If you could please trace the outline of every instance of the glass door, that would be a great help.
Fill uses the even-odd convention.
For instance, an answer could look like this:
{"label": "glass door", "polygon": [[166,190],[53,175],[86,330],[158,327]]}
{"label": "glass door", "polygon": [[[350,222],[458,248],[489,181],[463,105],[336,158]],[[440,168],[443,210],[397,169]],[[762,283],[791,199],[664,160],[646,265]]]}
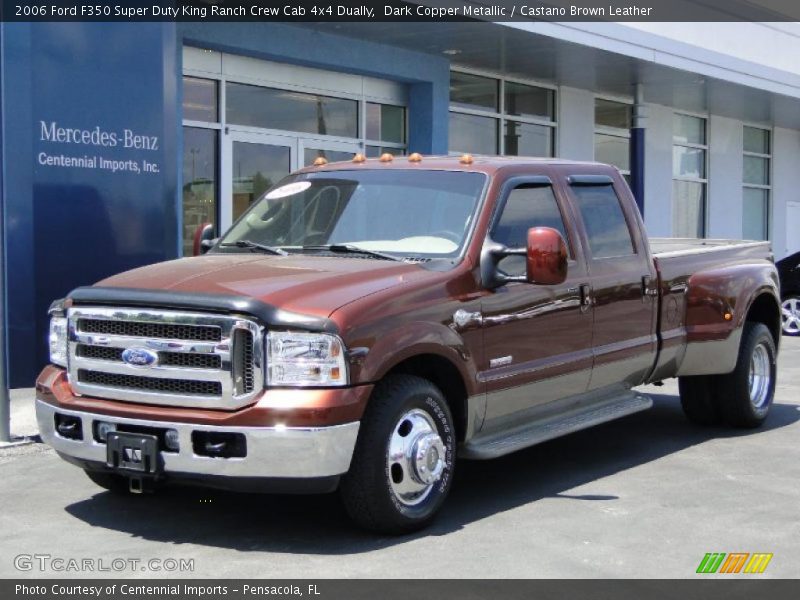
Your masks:
{"label": "glass door", "polygon": [[298,167],[298,143],[297,138],[231,131],[226,137],[226,150],[223,154],[222,167],[223,194],[221,209],[221,232],[225,231],[261,194]]}
{"label": "glass door", "polygon": [[363,152],[358,143],[336,142],[300,138],[299,155],[302,161],[302,166],[308,166],[313,164],[314,160],[319,157],[325,158],[330,162],[351,161],[354,155],[359,152]]}

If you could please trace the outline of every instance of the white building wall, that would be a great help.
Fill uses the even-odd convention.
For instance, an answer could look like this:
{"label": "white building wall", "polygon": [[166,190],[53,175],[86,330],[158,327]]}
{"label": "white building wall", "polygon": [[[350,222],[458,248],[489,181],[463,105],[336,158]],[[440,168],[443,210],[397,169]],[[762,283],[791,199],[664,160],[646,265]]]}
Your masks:
{"label": "white building wall", "polygon": [[773,135],[772,165],[773,173],[772,204],[772,231],[773,249],[778,259],[800,250],[800,131],[780,128],[775,128]]}
{"label": "white building wall", "polygon": [[651,237],[668,237],[672,235],[672,118],[673,112],[671,108],[659,105],[651,104],[646,106],[645,157],[645,184],[644,217],[647,230]]}
{"label": "white building wall", "polygon": [[557,151],[558,157],[573,160],[594,160],[594,94],[589,91],[567,87],[560,87],[558,95],[558,136]]}
{"label": "white building wall", "polygon": [[741,239],[743,232],[743,124],[737,120],[711,115],[708,121],[707,133],[709,146],[708,173],[707,236],[713,238],[722,238]]}

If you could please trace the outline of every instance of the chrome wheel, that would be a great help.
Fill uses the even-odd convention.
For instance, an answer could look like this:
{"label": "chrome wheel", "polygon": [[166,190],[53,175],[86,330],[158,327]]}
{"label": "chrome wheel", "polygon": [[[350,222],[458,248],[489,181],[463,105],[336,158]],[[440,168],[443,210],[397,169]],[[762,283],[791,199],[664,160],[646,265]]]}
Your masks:
{"label": "chrome wheel", "polygon": [[433,419],[426,411],[414,409],[402,415],[393,429],[389,442],[387,456],[387,467],[391,490],[397,500],[403,505],[412,506],[419,504],[427,497],[444,472],[446,464],[446,450]]}
{"label": "chrome wheel", "polygon": [[749,393],[751,402],[754,408],[758,409],[762,408],[768,403],[770,390],[772,373],[769,350],[764,343],[760,343],[754,349],[750,360],[749,381]]}
{"label": "chrome wheel", "polygon": [[800,335],[800,298],[795,297],[791,297],[784,300],[781,305],[782,325],[782,329],[785,334],[792,335]]}

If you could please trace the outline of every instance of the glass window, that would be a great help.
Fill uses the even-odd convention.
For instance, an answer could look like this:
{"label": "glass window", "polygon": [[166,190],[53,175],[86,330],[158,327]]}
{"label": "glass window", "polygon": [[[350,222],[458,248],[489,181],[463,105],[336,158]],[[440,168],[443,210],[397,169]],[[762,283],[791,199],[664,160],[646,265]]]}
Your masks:
{"label": "glass window", "polygon": [[405,143],[405,108],[397,106],[373,103],[366,103],[366,139],[386,142],[401,143]]}
{"label": "glass window", "polygon": [[449,116],[449,147],[452,152],[467,152],[491,155],[496,154],[498,150],[498,120],[494,118],[456,113],[451,112]]}
{"label": "glass window", "polygon": [[575,186],[571,187],[585,227],[591,252],[593,259],[598,259],[635,254],[630,232],[618,197],[612,185]]}
{"label": "glass window", "polygon": [[507,115],[543,118],[549,120],[554,120],[555,108],[555,95],[554,90],[526,85],[514,82],[506,82],[504,87],[505,91],[505,111]]}
{"label": "glass window", "polygon": [[542,157],[553,157],[553,128],[548,126],[505,120],[504,151],[506,155]]}
{"label": "glass window", "polygon": [[594,138],[595,144],[595,160],[597,161],[615,166],[623,171],[630,171],[630,143],[629,138],[604,134],[595,134]]}
{"label": "glass window", "polygon": [[207,223],[216,224],[218,193],[218,162],[217,158],[218,138],[218,130],[183,127],[183,163],[182,200],[183,222],[183,256],[192,256],[194,235],[198,227]]}
{"label": "glass window", "polygon": [[379,158],[382,154],[387,153],[391,154],[394,156],[402,156],[406,153],[403,149],[391,147],[366,146],[365,153],[368,158]]}
{"label": "glass window", "polygon": [[687,238],[700,238],[705,236],[705,184],[700,182],[673,180],[673,236]]}
{"label": "glass window", "polygon": [[705,150],[696,148],[675,145],[673,148],[673,175],[676,177],[683,177],[704,179],[706,174],[705,165]]}
{"label": "glass window", "polygon": [[235,141],[233,145],[232,165],[233,169],[233,220],[237,219],[249,206],[267,190],[291,172],[291,148],[287,146]]}
{"label": "glass window", "polygon": [[770,184],[769,176],[770,160],[767,158],[746,155],[744,156],[743,175],[745,184],[768,185]]}
{"label": "glass window", "polygon": [[218,83],[213,80],[183,76],[183,119],[207,122],[217,122],[219,118],[218,107]]}
{"label": "glass window", "polygon": [[596,98],[595,101],[595,122],[596,126],[624,129],[631,129],[632,109],[631,105],[619,102]]}
{"label": "glass window", "polygon": [[227,121],[232,124],[345,137],[358,137],[358,102],[354,100],[302,93],[229,82],[226,86],[226,113]]}
{"label": "glass window", "polygon": [[450,104],[454,107],[473,109],[489,109],[494,112],[498,111],[499,80],[469,74],[451,71],[450,78]]}
{"label": "glass window", "polygon": [[755,240],[768,240],[769,211],[769,190],[757,188],[744,188],[743,227],[743,235],[744,239]]}
{"label": "glass window", "polygon": [[[565,241],[569,239],[566,232],[562,216],[551,186],[544,186],[523,185],[511,190],[503,207],[503,211],[491,234],[492,239],[510,248],[518,248],[527,246],[527,231],[533,227],[550,227],[560,232]],[[526,270],[525,256],[510,256],[502,259],[498,264],[501,270],[508,275],[524,275]]]}
{"label": "glass window", "polygon": [[366,249],[409,257],[456,257],[465,243],[478,201],[485,185],[486,175],[479,173],[458,173],[445,171],[392,169],[388,170],[333,171],[302,174],[284,180],[285,186],[261,197],[244,218],[234,225],[223,241],[250,240],[272,246],[282,247],[291,252],[305,252],[303,245],[350,244]]}
{"label": "glass window", "polygon": [[304,165],[307,166],[312,165],[317,158],[325,158],[329,163],[336,162],[344,162],[351,161],[356,153],[357,152],[310,148],[306,147],[304,150]]}
{"label": "glass window", "polygon": [[744,129],[744,151],[746,152],[760,154],[770,154],[770,132],[763,129],[745,126]]}
{"label": "glass window", "polygon": [[706,142],[706,124],[704,118],[680,114],[675,114],[673,126],[674,140],[677,143],[686,143],[704,145]]}

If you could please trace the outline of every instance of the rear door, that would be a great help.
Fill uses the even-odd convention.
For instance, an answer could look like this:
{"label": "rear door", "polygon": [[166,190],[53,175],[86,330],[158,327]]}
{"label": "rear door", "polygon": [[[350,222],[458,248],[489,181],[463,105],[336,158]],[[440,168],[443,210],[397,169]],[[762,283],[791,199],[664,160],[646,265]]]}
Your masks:
{"label": "rear door", "polygon": [[582,224],[581,233],[591,280],[591,293],[594,316],[593,334],[594,360],[589,391],[621,384],[625,389],[641,384],[653,365],[657,350],[656,326],[657,280],[654,264],[644,235],[642,222],[637,209],[623,180],[619,176],[573,173],[560,183],[565,184]]}
{"label": "rear door", "polygon": [[[518,282],[502,285],[482,300],[484,343],[485,352],[479,378],[486,385],[487,407],[484,431],[500,428],[525,419],[526,413],[550,401],[586,392],[592,365],[592,313],[590,305],[581,303],[581,287],[589,284],[587,269],[567,206],[554,192],[550,179],[546,177],[513,177],[504,184],[490,230],[490,238],[509,247],[525,247],[528,228],[539,226],[551,227],[561,232],[570,249],[567,280],[560,285],[543,285]],[[525,259],[519,255],[502,259],[498,266],[506,275],[525,275]]]}

